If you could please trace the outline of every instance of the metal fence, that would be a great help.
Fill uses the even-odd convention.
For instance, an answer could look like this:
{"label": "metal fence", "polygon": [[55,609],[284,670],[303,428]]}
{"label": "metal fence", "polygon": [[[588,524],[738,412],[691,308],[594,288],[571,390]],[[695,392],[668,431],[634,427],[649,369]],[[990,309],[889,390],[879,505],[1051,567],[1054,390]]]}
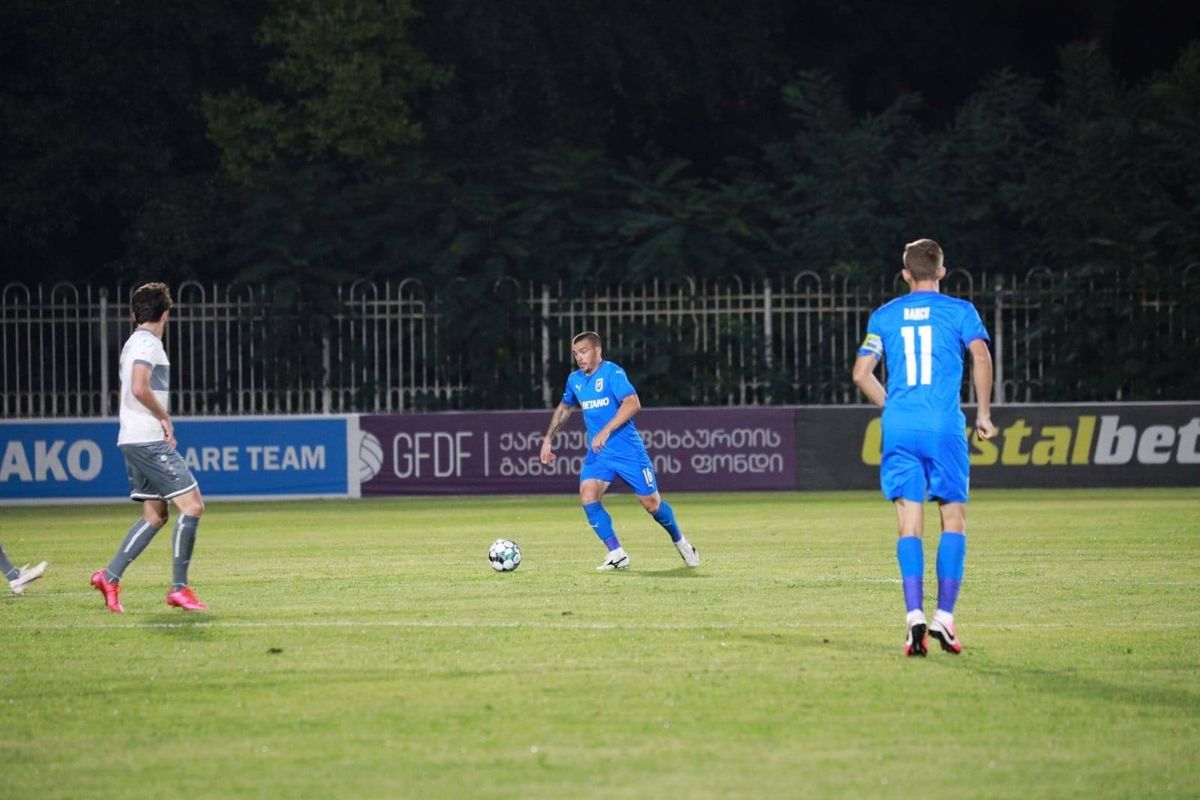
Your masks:
{"label": "metal fence", "polygon": [[[553,403],[570,369],[569,336],[587,328],[601,333],[607,356],[628,366],[642,391],[649,387],[657,401],[681,404],[850,403],[861,401],[848,373],[872,309],[905,291],[899,276],[870,284],[806,271],[784,279],[659,282],[594,290],[505,280],[485,288],[464,282],[434,288],[413,280],[340,285],[319,303],[289,300],[264,287],[181,284],[164,341],[173,365],[172,410],[187,415],[546,407]],[[1096,331],[1077,320],[1091,309],[1109,310],[1118,341],[1149,353],[1177,353],[1200,340],[1195,308],[1200,307],[1200,268],[1194,265],[1168,284],[1101,274],[1079,282],[1039,268],[1015,280],[953,270],[942,283],[943,292],[975,302],[992,334],[996,376],[994,402],[1129,399],[1131,386],[1118,382],[1071,389],[1078,376],[1078,344]],[[4,417],[109,416],[117,410],[119,352],[128,333],[128,287],[100,288],[62,283],[49,287],[11,283],[0,289],[0,411]],[[972,387],[964,380],[963,398],[972,400]]]}

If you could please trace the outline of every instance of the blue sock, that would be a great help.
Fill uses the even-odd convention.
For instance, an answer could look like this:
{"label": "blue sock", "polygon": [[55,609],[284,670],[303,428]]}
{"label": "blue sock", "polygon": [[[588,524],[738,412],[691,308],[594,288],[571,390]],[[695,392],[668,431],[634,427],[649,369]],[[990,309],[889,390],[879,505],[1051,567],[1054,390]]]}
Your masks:
{"label": "blue sock", "polygon": [[899,538],[897,544],[897,557],[899,562],[902,579],[905,601],[908,611],[923,609],[923,585],[924,559],[922,538],[915,536],[905,536]]}
{"label": "blue sock", "polygon": [[952,614],[959,591],[964,572],[966,541],[964,534],[955,532],[942,532],[937,554],[938,598],[938,608]]}
{"label": "blue sock", "polygon": [[669,534],[673,542],[677,542],[681,540],[683,536],[675,518],[672,507],[664,500],[662,500],[658,510],[652,516]]}
{"label": "blue sock", "polygon": [[582,506],[589,523],[595,529],[596,534],[610,551],[617,549],[621,546],[613,528],[611,517],[599,501]]}

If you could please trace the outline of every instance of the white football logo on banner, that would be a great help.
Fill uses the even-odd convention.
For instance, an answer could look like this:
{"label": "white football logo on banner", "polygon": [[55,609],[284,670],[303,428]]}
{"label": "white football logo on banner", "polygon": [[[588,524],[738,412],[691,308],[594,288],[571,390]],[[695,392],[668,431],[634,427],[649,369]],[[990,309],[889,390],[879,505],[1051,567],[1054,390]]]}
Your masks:
{"label": "white football logo on banner", "polygon": [[372,433],[363,431],[361,435],[359,447],[359,474],[360,482],[368,482],[378,474],[383,464],[384,456],[383,450],[380,440]]}

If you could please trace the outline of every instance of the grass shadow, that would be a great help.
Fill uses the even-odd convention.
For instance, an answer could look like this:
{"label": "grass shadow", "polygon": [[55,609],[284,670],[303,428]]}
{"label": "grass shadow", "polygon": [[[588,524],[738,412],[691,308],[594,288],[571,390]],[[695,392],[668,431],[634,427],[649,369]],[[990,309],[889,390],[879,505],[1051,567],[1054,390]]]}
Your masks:
{"label": "grass shadow", "polygon": [[188,638],[197,640],[202,639],[212,634],[214,630],[214,623],[220,622],[221,618],[217,615],[206,613],[173,612],[167,611],[153,615],[148,621],[153,626],[152,630],[167,636]]}
{"label": "grass shadow", "polygon": [[1101,702],[1108,705],[1120,704],[1135,708],[1144,708],[1149,705],[1172,709],[1200,710],[1200,695],[1187,686],[1179,688],[1136,684],[1131,681],[1115,682],[1080,673],[1073,668],[1053,669],[1037,669],[1019,665],[1001,665],[989,660],[985,662],[966,662],[966,669],[982,677],[1017,684],[1024,690],[1077,699],[1089,702]]}
{"label": "grass shadow", "polygon": [[648,570],[626,571],[631,575],[648,578],[704,578],[708,576],[698,572],[696,569],[687,567],[679,567],[663,570]]}

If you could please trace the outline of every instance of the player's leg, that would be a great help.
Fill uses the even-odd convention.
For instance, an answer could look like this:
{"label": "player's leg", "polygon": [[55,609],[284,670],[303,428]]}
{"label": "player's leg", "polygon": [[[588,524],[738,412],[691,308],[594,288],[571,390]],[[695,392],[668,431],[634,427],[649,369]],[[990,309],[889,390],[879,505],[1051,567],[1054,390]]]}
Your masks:
{"label": "player's leg", "polygon": [[126,568],[144,551],[161,527],[166,524],[168,516],[167,502],[157,498],[143,500],[143,514],[129,529],[107,567],[94,573],[91,578],[91,585],[103,594],[107,608],[116,613],[122,613],[124,609],[120,601],[120,581]]}
{"label": "player's leg", "polygon": [[189,586],[188,579],[188,570],[194,550],[198,526],[204,511],[204,503],[198,485],[171,499],[179,511],[172,537],[173,574],[171,590],[167,597],[167,604],[190,611],[207,611],[207,606],[199,600]]}
{"label": "player's leg", "polygon": [[906,613],[906,634],[904,653],[910,656],[925,656],[927,648],[927,623],[923,610],[923,589],[924,557],[922,536],[926,474],[917,444],[920,434],[913,435],[903,431],[891,432],[885,430],[880,476],[883,493],[893,502],[897,513],[898,531],[896,554],[901,574]]}
{"label": "player's leg", "polygon": [[166,524],[168,517],[168,507],[166,501],[157,498],[143,501],[143,514],[128,530],[107,568],[103,571],[105,579],[114,584],[119,583],[125,570],[146,548],[159,530]]}
{"label": "player's leg", "polygon": [[4,575],[6,579],[11,580],[17,576],[18,572],[18,568],[14,566],[4,550],[2,544],[0,544],[0,572]]}
{"label": "player's leg", "polygon": [[646,495],[638,494],[637,496],[644,509],[668,532],[677,551],[683,560],[686,566],[693,568],[700,566],[700,558],[695,548],[683,534],[675,517],[673,509],[658,492]]}
{"label": "player's leg", "polygon": [[911,656],[924,656],[927,651],[927,622],[923,610],[923,576],[924,572],[923,529],[924,504],[901,497],[894,500],[898,521],[899,533],[896,552],[900,570],[906,610],[906,629],[905,654]]}
{"label": "player's leg", "polygon": [[646,455],[636,462],[622,463],[617,472],[632,489],[643,507],[667,532],[686,566],[693,568],[700,566],[700,558],[696,550],[683,534],[677,521],[672,507],[657,490],[656,477],[650,458]]}
{"label": "player's leg", "polygon": [[601,571],[628,568],[630,559],[623,549],[614,529],[611,517],[600,502],[615,476],[615,472],[601,464],[595,454],[589,453],[580,476],[579,493],[582,507],[589,524],[608,551],[604,561],[596,568]]}
{"label": "player's leg", "polygon": [[18,568],[10,561],[4,550],[0,544],[0,572],[8,582],[13,595],[19,595],[23,593],[28,585],[42,576],[47,566],[47,562],[43,561],[36,565]]}
{"label": "player's leg", "polygon": [[939,450],[931,469],[931,496],[938,499],[942,524],[937,555],[938,605],[929,631],[939,643],[944,651],[956,654],[961,653],[963,647],[957,636],[953,613],[963,578],[966,551],[965,520],[969,486],[969,459],[966,440],[962,435],[948,435],[938,444]]}
{"label": "player's leg", "polygon": [[91,585],[101,592],[110,611],[121,614],[124,610],[120,600],[120,581],[126,568],[143,552],[160,528],[167,523],[168,507],[151,478],[154,456],[145,445],[125,445],[120,447],[125,460],[131,500],[142,503],[143,513],[127,532],[107,568],[95,571],[91,577]]}
{"label": "player's leg", "polygon": [[955,654],[962,653],[962,645],[957,636],[953,612],[963,577],[966,547],[965,526],[965,505],[961,503],[941,503],[942,530],[937,553],[938,605],[930,626],[930,633],[939,643],[944,651]]}

